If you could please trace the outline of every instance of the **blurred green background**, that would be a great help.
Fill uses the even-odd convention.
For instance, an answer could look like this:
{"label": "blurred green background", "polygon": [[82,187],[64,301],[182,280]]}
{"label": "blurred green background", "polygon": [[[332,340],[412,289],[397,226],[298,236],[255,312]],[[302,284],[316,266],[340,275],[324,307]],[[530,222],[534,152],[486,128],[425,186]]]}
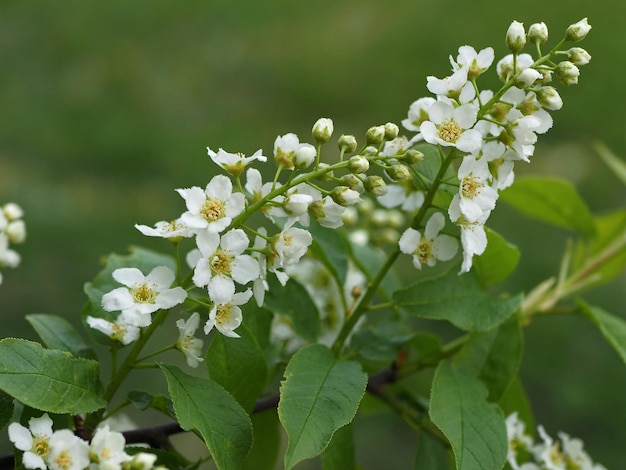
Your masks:
{"label": "blurred green background", "polygon": [[[426,93],[426,75],[445,76],[449,70],[448,56],[464,43],[479,48],[494,46],[497,59],[506,53],[503,38],[510,21],[546,22],[555,42],[569,24],[587,16],[593,28],[583,46],[593,55],[592,63],[583,68],[579,85],[561,90],[566,106],[555,114],[555,128],[540,140],[532,163],[518,172],[560,176],[571,179],[596,213],[625,206],[626,192],[601,163],[589,144],[600,139],[621,155],[626,154],[626,97],[621,91],[625,71],[626,43],[623,36],[625,5],[602,2],[527,0],[523,2],[484,1],[320,0],[315,2],[231,0],[173,2],[154,0],[96,2],[81,0],[58,2],[3,0],[0,4],[0,202],[17,201],[25,210],[29,236],[26,244],[17,248],[24,258],[19,270],[4,270],[5,281],[0,288],[1,335],[35,337],[23,318],[28,313],[43,312],[61,314],[76,324],[85,299],[81,286],[99,270],[98,257],[112,251],[125,253],[131,243],[159,249],[167,246],[142,238],[132,225],[177,217],[185,207],[173,188],[205,184],[215,171],[204,147],[251,153],[260,148],[270,155],[275,136],[294,131],[307,141],[312,123],[321,116],[334,118],[336,132],[361,134],[371,125],[404,119],[410,102]],[[538,420],[555,436],[558,429],[583,438],[592,456],[609,468],[623,468],[626,369],[593,328],[580,317],[539,318],[526,331],[527,348],[522,371]],[[509,287],[524,291],[556,272],[567,234],[521,218],[502,203],[492,217],[492,226],[522,249],[522,262]],[[607,287],[594,290],[584,298],[614,313],[626,317],[625,277]],[[398,452],[397,468],[409,467]],[[381,440],[364,432],[362,442]],[[493,71],[485,83],[496,87]]]}

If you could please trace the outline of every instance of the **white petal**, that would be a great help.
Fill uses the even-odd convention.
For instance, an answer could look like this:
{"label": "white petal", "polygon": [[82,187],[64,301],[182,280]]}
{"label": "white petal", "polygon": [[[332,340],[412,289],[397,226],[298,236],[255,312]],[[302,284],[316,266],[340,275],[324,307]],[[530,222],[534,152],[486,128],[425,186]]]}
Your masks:
{"label": "white petal", "polygon": [[176,191],[184,198],[187,208],[191,213],[198,214],[200,210],[206,201],[206,195],[202,188],[193,186],[195,187],[183,189],[177,189]]}
{"label": "white petal", "polygon": [[401,251],[406,254],[413,254],[417,248],[421,239],[421,234],[416,230],[412,228],[407,228],[400,238],[398,243]]}
{"label": "white petal", "polygon": [[175,275],[173,271],[169,268],[165,266],[158,266],[153,269],[146,277],[146,284],[151,285],[155,285],[158,290],[169,288],[173,283],[175,279]]}
{"label": "white petal", "polygon": [[241,255],[236,258],[232,264],[231,269],[232,278],[237,282],[241,284],[245,284],[258,278],[260,273],[259,262],[249,255]]}
{"label": "white petal", "polygon": [[451,259],[455,256],[458,251],[458,241],[454,238],[450,236],[446,235],[440,235],[433,240],[432,248],[434,257],[441,261],[447,261]]}
{"label": "white petal", "polygon": [[212,277],[212,273],[209,259],[206,257],[202,257],[197,263],[194,269],[193,282],[196,286],[201,287],[205,287],[209,282]]}
{"label": "white petal", "polygon": [[159,308],[166,309],[171,308],[182,303],[187,297],[187,293],[184,288],[179,286],[172,289],[168,289],[159,293],[158,297],[156,299],[156,303]]}
{"label": "white petal", "polygon": [[218,247],[220,243],[220,238],[219,234],[205,231],[198,233],[196,239],[196,243],[203,257],[209,258],[213,256]]}
{"label": "white petal", "polygon": [[223,200],[224,201],[230,197],[232,193],[232,182],[227,176],[223,175],[215,175],[212,179],[207,185],[205,191],[206,196],[212,199]]}
{"label": "white petal", "polygon": [[112,276],[117,282],[126,286],[130,287],[134,287],[139,285],[144,284],[146,279],[144,275],[139,269],[135,268],[120,268],[113,271]]}
{"label": "white petal", "polygon": [[250,242],[245,232],[241,229],[235,229],[228,232],[223,235],[220,242],[220,246],[225,250],[229,251],[233,255],[238,255],[244,252],[247,247],[249,246]]}
{"label": "white petal", "polygon": [[424,234],[426,239],[433,240],[445,225],[445,219],[442,213],[436,211],[430,218],[426,224]]}
{"label": "white petal", "polygon": [[132,307],[135,303],[133,298],[127,288],[121,287],[115,289],[112,291],[103,295],[102,300],[102,307],[107,311],[118,311],[126,309]]}
{"label": "white petal", "polygon": [[18,449],[23,451],[27,451],[31,449],[33,444],[32,434],[29,429],[20,424],[16,422],[10,424],[8,428],[9,439],[14,445]]}
{"label": "white petal", "polygon": [[215,276],[208,282],[208,293],[211,300],[212,301],[217,304],[229,302],[232,298],[235,292],[235,286],[232,278],[221,276]]}

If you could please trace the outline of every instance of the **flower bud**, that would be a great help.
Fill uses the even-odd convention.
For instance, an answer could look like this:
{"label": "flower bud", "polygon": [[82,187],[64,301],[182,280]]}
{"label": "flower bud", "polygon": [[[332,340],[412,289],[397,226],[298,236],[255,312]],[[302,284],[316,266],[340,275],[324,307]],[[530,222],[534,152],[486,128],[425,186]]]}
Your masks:
{"label": "flower bud", "polygon": [[515,80],[515,85],[519,88],[523,89],[527,88],[535,83],[539,79],[543,78],[543,74],[535,69],[531,68],[526,68],[519,73]]}
{"label": "flower bud", "polygon": [[563,84],[568,85],[578,84],[578,78],[580,74],[580,70],[572,62],[568,61],[562,61],[556,66],[555,71],[557,77]]}
{"label": "flower bud", "polygon": [[579,47],[574,47],[567,50],[568,59],[577,66],[587,65],[591,59],[590,54],[586,50]]}
{"label": "flower bud", "polygon": [[331,137],[334,129],[333,122],[330,118],[321,118],[316,121],[313,127],[312,132],[313,138],[319,143],[326,143]]}
{"label": "flower bud", "polygon": [[506,34],[506,47],[514,53],[516,53],[523,49],[526,43],[526,36],[523,23],[517,21],[513,21],[509,27]]}
{"label": "flower bud", "polygon": [[313,202],[313,198],[311,195],[298,193],[295,193],[288,196],[283,200],[282,205],[286,213],[290,216],[299,216],[305,213],[308,209],[309,205]]}
{"label": "flower bud", "polygon": [[8,237],[9,241],[14,244],[19,244],[24,242],[26,237],[26,229],[25,224],[23,220],[14,220],[8,224],[5,232]]}
{"label": "flower bud", "polygon": [[399,129],[397,125],[393,123],[389,122],[384,125],[385,133],[384,139],[388,141],[395,139],[398,135],[399,133]]}
{"label": "flower bud", "polygon": [[348,164],[348,168],[351,173],[358,174],[366,173],[369,169],[369,162],[365,156],[359,155],[355,155],[349,159]]}
{"label": "flower bud", "polygon": [[563,101],[558,92],[554,87],[550,86],[544,86],[535,92],[538,101],[541,105],[547,109],[552,110],[557,110],[561,109],[563,105]]}
{"label": "flower bud", "polygon": [[9,221],[17,219],[23,217],[23,211],[19,205],[11,202],[6,204],[1,208],[4,214]]}
{"label": "flower bud", "polygon": [[386,172],[392,180],[397,181],[409,179],[411,175],[407,167],[399,164],[395,164],[386,169]]}
{"label": "flower bud", "polygon": [[[332,179],[334,175],[333,176],[333,171],[329,171],[317,177],[318,181],[327,181]],[[318,164],[317,169],[320,170],[325,169],[330,167],[330,165],[322,162]]]}
{"label": "flower bud", "polygon": [[355,226],[358,221],[358,212],[356,208],[352,206],[351,207],[347,207],[346,209],[341,216],[344,223],[345,224],[351,226]]}
{"label": "flower bud", "polygon": [[334,202],[344,207],[350,206],[358,203],[362,201],[359,193],[345,186],[337,186],[332,190],[330,195]]}
{"label": "flower bud", "polygon": [[338,140],[338,145],[340,150],[347,153],[350,153],[355,151],[357,147],[357,141],[354,135],[341,135]]}
{"label": "flower bud", "polygon": [[340,178],[340,184],[361,193],[364,191],[363,183],[360,178],[353,174],[351,173],[345,175]]}
{"label": "flower bud", "polygon": [[377,197],[385,195],[387,192],[387,185],[383,179],[383,178],[377,175],[373,175],[367,177],[364,182],[364,186],[366,190],[373,195]]}
{"label": "flower bud", "polygon": [[294,166],[299,169],[304,169],[309,167],[315,160],[317,156],[317,152],[314,146],[309,144],[303,144],[297,148],[294,154],[293,161]]}
{"label": "flower bud", "polygon": [[587,18],[584,18],[576,23],[569,26],[566,31],[566,39],[570,41],[579,41],[584,39],[589,32],[591,27],[588,23]]}
{"label": "flower bud", "polygon": [[366,133],[366,139],[368,145],[379,145],[384,141],[385,137],[385,126],[382,125],[378,126],[374,126],[368,129]]}
{"label": "flower bud", "polygon": [[378,208],[371,212],[370,221],[371,225],[378,228],[388,226],[388,221],[387,210],[385,209]]}
{"label": "flower bud", "polygon": [[415,149],[408,149],[405,154],[404,156],[404,160],[407,164],[412,165],[421,162],[424,158],[424,154],[421,152]]}
{"label": "flower bud", "polygon": [[534,43],[543,44],[547,42],[548,38],[548,29],[545,23],[541,22],[542,23],[536,23],[532,24],[529,28],[527,37],[528,41]]}
{"label": "flower bud", "polygon": [[363,150],[362,154],[365,156],[373,156],[378,155],[379,152],[377,147],[373,146],[374,145],[369,145]]}

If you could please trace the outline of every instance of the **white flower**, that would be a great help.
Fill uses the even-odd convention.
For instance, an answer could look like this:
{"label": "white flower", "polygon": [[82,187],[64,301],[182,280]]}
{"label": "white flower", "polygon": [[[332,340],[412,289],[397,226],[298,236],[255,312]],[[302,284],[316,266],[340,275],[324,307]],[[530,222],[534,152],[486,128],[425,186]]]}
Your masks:
{"label": "white flower", "polygon": [[456,62],[450,56],[450,60],[453,70],[457,71],[462,68],[467,68],[469,78],[475,78],[487,70],[492,65],[494,58],[494,50],[490,47],[483,49],[477,53],[473,47],[467,45],[459,47]]}
{"label": "white flower", "polygon": [[507,460],[513,470],[518,470],[521,468],[517,462],[517,457],[519,450],[525,452],[530,452],[533,445],[533,441],[531,437],[525,433],[525,423],[519,419],[516,411],[506,418],[506,426],[508,443]]}
{"label": "white flower", "polygon": [[293,162],[296,168],[300,169],[304,169],[309,167],[315,160],[317,156],[317,150],[313,145],[309,144],[301,144],[295,151],[294,155]]}
{"label": "white flower", "polygon": [[245,197],[241,192],[232,193],[232,183],[226,175],[217,175],[209,182],[204,190],[198,187],[194,187],[186,189],[177,189],[178,193],[184,198],[188,211],[182,214],[181,221],[192,229],[206,230],[217,233],[221,232],[228,227],[234,217],[240,214],[245,208]]}
{"label": "white flower", "polygon": [[333,201],[330,196],[325,196],[323,199],[315,201],[309,206],[309,213],[323,226],[329,228],[337,228],[343,225],[342,215],[345,210],[345,208]]}
{"label": "white flower", "polygon": [[154,464],[158,457],[154,454],[141,452],[134,455],[128,463],[128,467],[132,470],[150,470],[154,468]]}
{"label": "white flower", "polygon": [[334,128],[333,121],[329,118],[321,118],[317,120],[312,129],[312,134],[315,140],[320,143],[325,143],[329,140],[332,135]]}
{"label": "white flower", "polygon": [[402,124],[405,129],[412,131],[419,131],[420,125],[429,119],[428,111],[430,107],[436,100],[431,97],[424,97],[413,102],[410,106],[408,112],[408,117],[402,121]]}
{"label": "white flower", "polygon": [[228,300],[220,303],[216,303],[210,312],[209,317],[204,327],[205,334],[209,333],[213,327],[217,328],[219,332],[226,336],[236,338],[241,337],[233,331],[242,323],[242,313],[239,306],[245,304],[252,296],[252,291],[249,289],[244,292],[236,293]]}
{"label": "white flower", "polygon": [[535,91],[537,99],[540,104],[546,108],[550,110],[557,110],[561,109],[563,105],[563,101],[558,92],[554,87],[550,86],[544,86]]}
{"label": "white flower", "polygon": [[289,133],[282,136],[278,136],[275,140],[274,147],[274,157],[277,164],[285,169],[294,169],[294,157],[297,150],[303,145],[310,145],[308,144],[301,144],[297,135],[293,133]]}
{"label": "white flower", "polygon": [[506,34],[506,44],[509,49],[513,52],[519,52],[525,46],[526,42],[526,36],[523,23],[517,21],[513,21],[509,27]]}
{"label": "white flower", "polygon": [[6,218],[10,221],[22,218],[24,215],[22,208],[17,204],[12,202],[5,204],[2,208],[2,212]]}
{"label": "white flower", "polygon": [[30,418],[29,423],[29,429],[18,423],[11,423],[8,428],[9,438],[16,448],[24,452],[23,457],[23,463],[26,469],[37,469],[46,470],[46,461],[48,457],[50,444],[49,441],[53,434],[52,427],[53,423],[47,413],[38,418]]}
{"label": "white flower", "polygon": [[423,205],[424,199],[424,193],[416,188],[412,185],[394,184],[387,184],[387,193],[382,196],[377,197],[377,201],[385,208],[392,208],[400,206],[405,212],[413,212]]}
{"label": "white flower", "polygon": [[213,151],[208,147],[207,148],[208,155],[215,163],[230,174],[235,176],[241,174],[249,163],[256,160],[264,162],[267,162],[267,157],[263,156],[261,149],[257,150],[252,156],[248,157],[241,153],[230,153],[220,148],[217,153]]}
{"label": "white flower", "polygon": [[292,226],[293,222],[286,224],[280,233],[273,237],[272,242],[272,248],[279,257],[273,261],[273,268],[281,268],[298,263],[301,257],[305,255],[312,242],[312,235],[306,230]]}
{"label": "white flower", "polygon": [[177,320],[176,325],[179,330],[179,338],[177,342],[177,347],[185,356],[188,365],[195,368],[204,360],[202,356],[203,340],[194,336],[197,329],[199,327],[200,317],[198,313],[194,311],[187,321],[183,319]]}
{"label": "white flower", "polygon": [[26,238],[26,228],[24,220],[14,220],[9,222],[5,230],[5,232],[8,237],[10,242],[14,244],[20,244],[24,242]]}
{"label": "white flower", "polygon": [[472,259],[474,255],[480,255],[485,251],[487,244],[487,239],[484,224],[488,217],[489,213],[485,213],[477,220],[473,222],[469,222],[462,214],[460,208],[460,198],[458,194],[455,194],[448,210],[449,216],[451,221],[460,226],[461,230],[461,242],[463,249],[463,260],[460,273],[468,272],[472,266]]}
{"label": "white flower", "polygon": [[383,148],[379,154],[379,155],[384,156],[390,156],[388,157],[404,154],[409,146],[409,142],[405,136],[400,136],[385,142]]}
{"label": "white flower", "polygon": [[119,318],[114,322],[110,322],[104,319],[88,316],[86,320],[88,325],[92,328],[97,330],[103,333],[113,340],[118,341],[125,345],[127,345],[135,341],[139,338],[140,329],[138,327],[124,323],[123,318]]}
{"label": "white flower", "polygon": [[585,38],[587,34],[588,34],[592,27],[588,23],[587,17],[586,17],[576,23],[569,26],[566,31],[566,36],[568,40],[573,41],[579,41]]}
{"label": "white flower", "polygon": [[122,321],[130,325],[141,327],[149,326],[151,322],[151,313],[161,309],[168,309],[183,302],[188,295],[182,287],[169,288],[175,280],[175,274],[170,268],[163,266],[155,267],[146,277],[138,268],[120,268],[113,271],[112,275],[115,280],[126,287],[117,288],[103,296],[102,305],[105,311],[122,311]]}
{"label": "white flower", "polygon": [[[496,68],[499,78],[505,83],[512,75],[532,66],[534,62],[534,60],[530,54],[524,53],[523,54],[519,54],[514,58],[513,54],[509,54],[502,58],[497,64]],[[515,71],[513,68],[514,62],[516,66]]]}
{"label": "white flower", "polygon": [[453,146],[464,152],[475,152],[479,150],[482,143],[482,136],[480,132],[470,128],[475,124],[477,116],[478,108],[472,104],[465,104],[455,108],[447,102],[440,101],[433,104],[430,108],[429,112],[430,120],[422,123],[420,127],[420,131],[425,141],[432,144],[438,144],[444,146]]}
{"label": "white flower", "polygon": [[20,263],[21,259],[20,254],[15,251],[9,248],[9,240],[8,236],[4,233],[0,232],[0,267],[5,267],[16,268]]}
{"label": "white flower", "polygon": [[235,292],[235,283],[244,284],[259,278],[259,263],[251,256],[242,253],[249,247],[249,240],[244,231],[240,229],[235,229],[228,232],[221,237],[216,233],[202,232],[197,236],[196,241],[202,256],[196,265],[194,270],[193,281],[196,286],[201,287],[207,286],[210,299],[217,304],[230,300]]}
{"label": "white flower", "polygon": [[89,444],[75,435],[69,430],[65,429],[54,433],[50,439],[50,450],[47,462],[49,470],[83,470],[88,467],[90,462],[89,453]]}
{"label": "white flower", "polygon": [[491,177],[486,159],[476,159],[472,154],[464,157],[462,162],[458,170],[458,178],[460,182],[459,191],[461,212],[468,222],[474,222],[494,209],[498,195],[497,191],[488,184]]}
{"label": "white flower", "polygon": [[144,235],[154,237],[159,237],[169,239],[173,241],[179,240],[181,238],[188,238],[193,237],[194,233],[180,218],[172,221],[162,221],[156,222],[154,228],[149,226],[136,224],[135,228],[140,231]]}
{"label": "white flower", "polygon": [[124,451],[125,441],[123,434],[119,432],[111,431],[107,424],[96,431],[91,442],[89,454],[92,462],[100,464],[98,468],[104,468],[103,465],[108,465],[112,468],[116,468],[114,465],[130,460],[130,456]]}
{"label": "white flower", "polygon": [[444,216],[440,213],[436,211],[431,217],[426,224],[423,238],[420,232],[412,228],[408,228],[403,234],[398,242],[400,249],[403,253],[413,255],[413,265],[420,270],[423,263],[429,266],[434,266],[437,260],[442,261],[447,261],[453,258],[456,254],[458,250],[458,243],[453,237],[446,235],[438,235],[445,224]]}
{"label": "white flower", "polygon": [[427,89],[432,93],[439,96],[443,96],[451,98],[457,98],[460,94],[463,88],[468,81],[468,67],[462,67],[455,71],[450,76],[440,79],[433,76],[427,76]]}

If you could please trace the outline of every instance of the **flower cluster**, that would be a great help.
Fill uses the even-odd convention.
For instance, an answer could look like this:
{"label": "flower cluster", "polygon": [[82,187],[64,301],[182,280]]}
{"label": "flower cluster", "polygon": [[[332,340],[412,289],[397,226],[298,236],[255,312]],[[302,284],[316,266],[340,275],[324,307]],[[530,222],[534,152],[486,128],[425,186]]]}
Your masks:
{"label": "flower cluster", "polygon": [[560,442],[550,437],[542,426],[538,426],[538,431],[542,441],[536,444],[532,437],[525,432],[525,424],[520,420],[516,412],[507,417],[506,422],[508,440],[509,446],[507,460],[513,470],[538,470],[567,469],[590,470],[606,470],[604,466],[598,464],[594,464],[589,455],[584,451],[582,440],[573,438],[562,432],[558,432]]}
{"label": "flower cluster", "polygon": [[[418,132],[410,141],[436,145],[462,158],[457,174],[459,185],[448,208],[450,221],[460,227],[463,252],[462,272],[470,271],[473,256],[483,254],[487,244],[484,226],[498,199],[498,191],[509,187],[514,181],[514,163],[518,161],[528,162],[534,151],[537,135],[547,132],[552,126],[552,118],[549,112],[560,109],[563,103],[559,94],[550,84],[554,75],[562,83],[569,85],[578,83],[579,67],[589,62],[590,56],[584,49],[576,47],[565,50],[560,49],[565,42],[582,40],[591,29],[586,18],[569,27],[565,38],[548,54],[542,54],[541,47],[548,39],[548,29],[544,23],[532,24],[526,33],[522,23],[514,21],[507,32],[506,43],[511,52],[497,62],[496,69],[503,86],[499,91],[479,90],[476,79],[492,66],[495,56],[492,47],[477,51],[468,45],[460,47],[456,58],[450,57],[452,74],[444,78],[428,77],[427,89],[436,96],[421,98],[412,103],[403,124],[406,130]],[[401,238],[400,247],[402,251],[413,255],[417,267],[423,265],[424,249],[420,248],[420,235],[413,227]],[[527,53],[521,53],[527,42],[533,43],[537,52],[536,59]],[[568,59],[555,63],[555,56],[564,56]],[[434,240],[432,232],[421,238]]]}
{"label": "flower cluster", "polygon": [[[20,255],[9,247],[13,244],[20,244],[24,242],[26,237],[26,228],[23,219],[23,212],[20,206],[14,203],[8,203],[0,208],[0,267],[7,267],[14,268],[18,266],[21,260]],[[2,282],[2,275],[0,272],[0,285]]]}
{"label": "flower cluster", "polygon": [[162,466],[154,467],[157,458],[155,454],[141,452],[131,456],[125,452],[125,439],[122,433],[111,431],[107,424],[96,431],[91,442],[83,440],[67,429],[53,431],[53,420],[45,413],[42,417],[29,419],[28,428],[18,423],[13,423],[8,426],[9,438],[16,448],[23,452],[22,461],[25,469],[56,470],[82,470],[87,468],[93,470],[135,470],[166,469]]}

